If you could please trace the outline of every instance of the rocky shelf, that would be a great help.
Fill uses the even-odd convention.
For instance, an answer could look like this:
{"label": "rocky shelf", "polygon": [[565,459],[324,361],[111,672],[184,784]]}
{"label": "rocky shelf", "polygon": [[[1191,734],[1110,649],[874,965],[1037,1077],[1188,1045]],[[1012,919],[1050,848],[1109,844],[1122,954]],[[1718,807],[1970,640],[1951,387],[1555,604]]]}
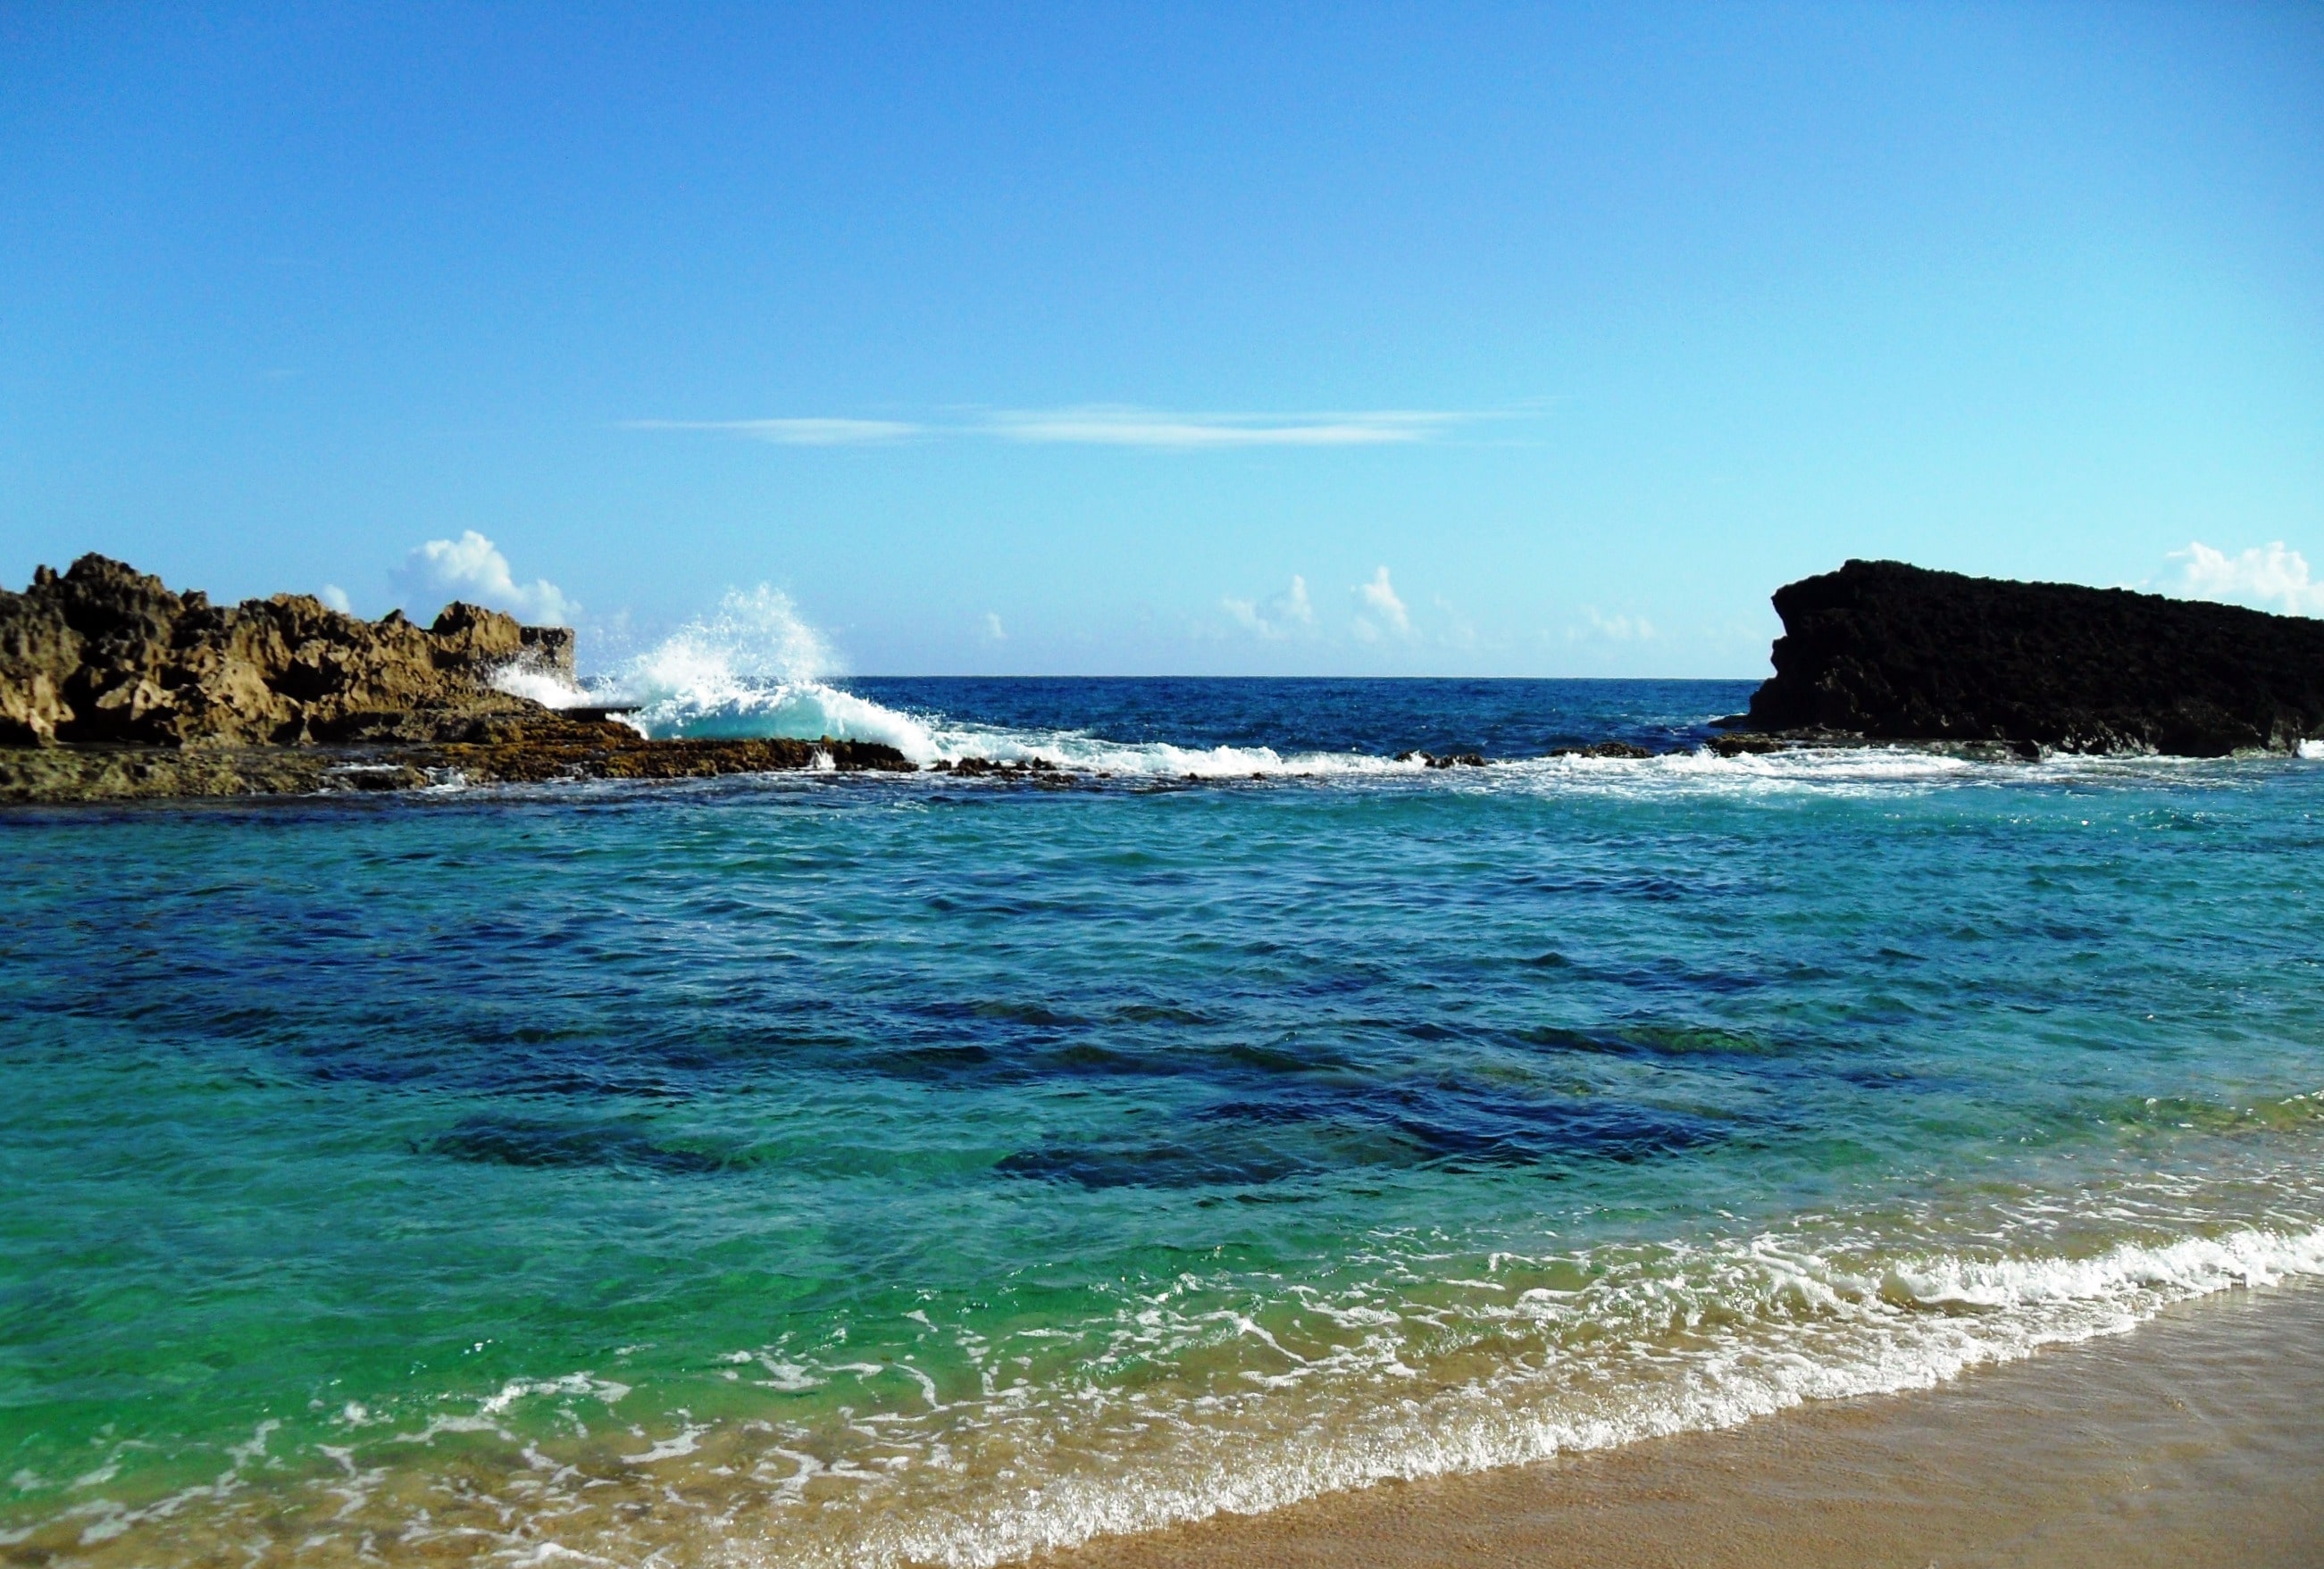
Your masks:
{"label": "rocky shelf", "polygon": [[878,743],[831,739],[651,740],[610,722],[570,723],[555,720],[497,724],[466,741],[354,746],[190,746],[180,748],[105,744],[0,749],[0,802],[85,802],[173,798],[291,795],[410,789],[449,784],[484,785],[598,780],[678,780],[792,771],[914,772],[914,765],[894,748]]}

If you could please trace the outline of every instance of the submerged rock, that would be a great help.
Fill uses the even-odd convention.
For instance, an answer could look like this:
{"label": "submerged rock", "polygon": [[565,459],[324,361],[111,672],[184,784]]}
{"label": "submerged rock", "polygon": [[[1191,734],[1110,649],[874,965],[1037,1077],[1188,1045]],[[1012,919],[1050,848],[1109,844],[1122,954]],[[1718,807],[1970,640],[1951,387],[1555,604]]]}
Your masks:
{"label": "submerged rock", "polygon": [[1767,754],[1794,749],[1805,743],[1785,737],[1748,733],[1720,734],[1708,742],[1708,749],[1721,758]]}
{"label": "submerged rock", "polygon": [[1773,646],[1774,676],[1753,695],[1748,719],[1757,732],[1826,730],[1876,739],[2004,743],[2024,755],[2044,750],[2218,756],[2246,750],[2287,751],[2324,733],[2324,622],[2114,589],[1977,578],[1895,563],[1849,560],[1840,570],[1784,586],[1773,598],[1786,632]]}
{"label": "submerged rock", "polygon": [[1554,757],[1574,756],[1596,759],[1642,760],[1655,755],[1648,748],[1627,742],[1609,739],[1577,748],[1560,748],[1553,750],[1548,755]]}
{"label": "submerged rock", "polygon": [[1040,782],[1062,777],[1065,771],[1050,760],[1037,755],[1019,761],[997,761],[972,755],[954,761],[940,761],[929,765],[931,771],[949,773],[961,778],[1006,778],[1041,776]]}

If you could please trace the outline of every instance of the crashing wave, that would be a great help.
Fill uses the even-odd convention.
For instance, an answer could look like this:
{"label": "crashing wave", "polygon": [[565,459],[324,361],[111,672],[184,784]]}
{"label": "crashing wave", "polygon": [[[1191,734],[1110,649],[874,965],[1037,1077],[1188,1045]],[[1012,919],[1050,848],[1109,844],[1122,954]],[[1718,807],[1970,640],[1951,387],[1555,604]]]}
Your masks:
{"label": "crashing wave", "polygon": [[491,672],[488,682],[495,690],[536,701],[549,708],[559,711],[588,706],[599,700],[562,671],[537,662],[519,660],[503,665]]}
{"label": "crashing wave", "polygon": [[594,691],[591,702],[632,708],[624,720],[651,738],[777,738],[869,741],[894,746],[915,763],[930,764],[943,756],[926,725],[908,715],[842,690],[828,680],[837,662],[825,638],[800,617],[788,595],[762,584],[752,591],[729,591],[713,613],[688,623],[652,649],[632,660]]}
{"label": "crashing wave", "polygon": [[595,705],[632,708],[622,718],[650,738],[779,738],[866,741],[891,745],[921,767],[973,758],[1014,764],[1039,761],[1084,772],[1203,778],[1419,771],[1421,762],[1349,754],[1279,752],[1272,748],[1124,743],[1071,730],[1024,731],[957,723],[908,714],[845,690],[833,680],[837,661],[825,638],[802,619],[788,595],[764,584],[752,591],[730,591],[712,614],[697,619],[584,691],[543,672],[511,667],[500,678],[502,688],[562,708]]}

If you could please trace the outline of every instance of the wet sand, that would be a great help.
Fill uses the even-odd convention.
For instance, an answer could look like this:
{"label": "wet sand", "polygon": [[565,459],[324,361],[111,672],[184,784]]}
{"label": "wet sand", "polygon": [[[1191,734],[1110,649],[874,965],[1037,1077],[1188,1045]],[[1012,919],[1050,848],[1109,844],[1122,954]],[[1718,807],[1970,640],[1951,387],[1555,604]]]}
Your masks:
{"label": "wet sand", "polygon": [[1934,1390],[1813,1406],[1722,1433],[1688,1435],[1488,1474],[1382,1485],[1255,1516],[1230,1516],[1146,1536],[1106,1540],[1038,1560],[1045,1569],[1425,1569],[1458,1565],[1819,1569],[1822,1566],[2227,1566],[2324,1565],[2324,1286],[2231,1292],[2172,1310],[2130,1335],[2108,1337],[1977,1372]]}

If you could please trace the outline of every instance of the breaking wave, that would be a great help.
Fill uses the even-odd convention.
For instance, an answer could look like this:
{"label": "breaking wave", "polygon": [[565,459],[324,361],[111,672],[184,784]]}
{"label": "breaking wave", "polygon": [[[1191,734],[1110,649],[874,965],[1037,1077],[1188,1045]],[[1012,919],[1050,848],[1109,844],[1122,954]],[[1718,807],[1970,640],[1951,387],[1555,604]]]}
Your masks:
{"label": "breaking wave", "polygon": [[537,663],[520,660],[506,663],[492,672],[490,683],[495,690],[536,701],[551,709],[561,710],[586,706],[595,700],[587,690],[558,671]]}
{"label": "breaking wave", "polygon": [[844,691],[830,682],[839,662],[825,636],[801,618],[788,595],[762,584],[754,589],[728,591],[714,612],[693,622],[592,686],[592,702],[632,708],[623,718],[648,736],[736,739],[769,737],[868,741],[893,745],[918,763],[934,762],[942,755],[927,726],[910,716]]}
{"label": "breaking wave", "polygon": [[511,668],[498,682],[503,688],[562,708],[586,704],[629,708],[623,719],[650,737],[834,739],[885,743],[922,767],[973,757],[998,762],[1047,761],[1061,768],[1119,774],[1212,778],[1269,774],[1419,772],[1424,762],[1343,753],[1282,753],[1272,748],[1120,743],[1072,729],[1023,730],[953,722],[938,715],[914,715],[847,691],[835,680],[838,661],[826,638],[801,618],[788,595],[764,584],[752,591],[730,591],[716,608],[582,691],[544,672]]}

